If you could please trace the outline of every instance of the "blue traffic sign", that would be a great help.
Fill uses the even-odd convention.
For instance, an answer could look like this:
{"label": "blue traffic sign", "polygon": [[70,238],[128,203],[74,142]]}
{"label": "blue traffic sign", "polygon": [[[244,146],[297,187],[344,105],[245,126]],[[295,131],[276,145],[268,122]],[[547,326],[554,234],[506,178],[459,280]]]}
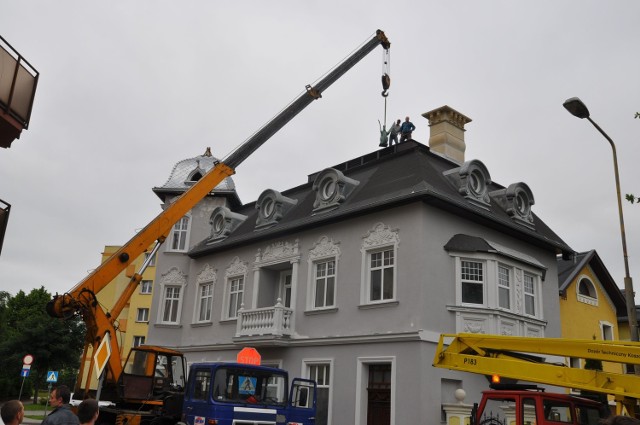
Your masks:
{"label": "blue traffic sign", "polygon": [[23,369],[22,369],[21,373],[21,377],[25,378],[29,376],[30,369],[25,368]]}
{"label": "blue traffic sign", "polygon": [[57,382],[58,380],[58,371],[48,371],[47,373],[47,377],[46,382]]}

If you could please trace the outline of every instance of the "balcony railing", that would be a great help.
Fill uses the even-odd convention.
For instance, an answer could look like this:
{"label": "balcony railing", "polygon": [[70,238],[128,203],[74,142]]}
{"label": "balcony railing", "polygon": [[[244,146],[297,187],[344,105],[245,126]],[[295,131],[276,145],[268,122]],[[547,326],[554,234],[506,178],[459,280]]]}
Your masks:
{"label": "balcony railing", "polygon": [[236,337],[253,336],[266,336],[271,335],[275,337],[289,336],[292,334],[291,321],[293,310],[282,305],[281,299],[278,299],[275,306],[248,310],[241,308],[238,312],[238,316],[236,333]]}

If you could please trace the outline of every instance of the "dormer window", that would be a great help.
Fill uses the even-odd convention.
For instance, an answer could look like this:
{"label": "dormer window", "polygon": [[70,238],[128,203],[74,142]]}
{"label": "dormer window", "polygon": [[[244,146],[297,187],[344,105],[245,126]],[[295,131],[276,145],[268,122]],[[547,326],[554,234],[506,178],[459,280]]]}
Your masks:
{"label": "dormer window", "polygon": [[235,230],[247,217],[247,216],[232,212],[229,208],[221,206],[215,208],[212,213],[210,218],[211,230],[211,242],[215,242],[223,239],[229,236],[229,234]]}
{"label": "dormer window", "polygon": [[256,229],[261,229],[273,226],[278,223],[291,208],[297,204],[297,200],[286,197],[279,192],[271,189],[268,189],[261,194],[256,203],[256,208],[258,211],[258,216],[256,220]]}
{"label": "dormer window", "polygon": [[490,194],[505,210],[510,217],[517,223],[525,226],[531,229],[534,229],[533,215],[531,209],[535,202],[533,195],[529,187],[525,183],[519,182],[510,185],[508,188],[495,191]]}
{"label": "dormer window", "polygon": [[200,180],[203,176],[205,174],[204,170],[202,170],[199,166],[191,172],[185,181],[185,185],[190,186],[194,184]]}
{"label": "dormer window", "polygon": [[487,168],[481,161],[477,160],[466,161],[462,166],[445,171],[443,174],[449,181],[455,185],[459,193],[463,196],[470,202],[475,205],[488,210],[490,203],[490,198],[488,192],[488,187],[491,183],[491,179]]}
{"label": "dormer window", "polygon": [[337,208],[355,188],[360,182],[347,177],[341,172],[332,168],[328,168],[317,175],[312,187],[316,193],[316,199],[314,203],[314,212],[330,210]]}

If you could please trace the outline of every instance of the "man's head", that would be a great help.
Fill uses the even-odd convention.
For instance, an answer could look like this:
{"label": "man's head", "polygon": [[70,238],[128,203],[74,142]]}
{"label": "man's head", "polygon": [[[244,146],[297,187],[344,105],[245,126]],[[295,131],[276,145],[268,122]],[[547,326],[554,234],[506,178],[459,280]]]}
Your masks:
{"label": "man's head", "polygon": [[408,115],[405,119],[406,122],[409,122],[410,121],[410,117]]}
{"label": "man's head", "polygon": [[401,121],[399,118],[397,121],[397,124],[400,124],[401,122]]}
{"label": "man's head", "polygon": [[0,416],[6,425],[17,425],[21,423],[24,417],[24,407],[22,403],[18,400],[10,400],[5,403],[0,410]]}
{"label": "man's head", "polygon": [[94,399],[87,399],[82,401],[78,407],[77,415],[79,420],[81,424],[85,424],[90,423],[98,418],[99,408],[98,402]]}
{"label": "man's head", "polygon": [[69,388],[65,385],[60,385],[52,390],[49,400],[49,404],[54,408],[69,403],[71,394]]}

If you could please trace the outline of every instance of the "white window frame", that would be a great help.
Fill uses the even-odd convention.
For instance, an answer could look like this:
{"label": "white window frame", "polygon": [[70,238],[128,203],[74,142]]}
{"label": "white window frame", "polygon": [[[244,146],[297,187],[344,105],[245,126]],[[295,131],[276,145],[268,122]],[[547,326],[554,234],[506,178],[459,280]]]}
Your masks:
{"label": "white window frame", "polygon": [[395,356],[382,356],[378,357],[357,357],[356,374],[355,407],[354,408],[355,412],[354,425],[366,425],[367,419],[367,395],[368,373],[368,366],[374,364],[387,363],[391,364],[391,397],[390,416],[391,418],[390,425],[396,425],[396,407],[397,403],[396,399],[397,387],[397,364]]}
{"label": "white window frame", "polygon": [[[199,284],[197,288],[196,307],[194,312],[195,314],[194,323],[207,323],[212,322],[213,316],[213,306],[215,286],[213,281],[207,281]],[[202,318],[203,308],[204,307],[208,308],[208,316]],[[209,289],[205,292],[202,292],[207,288]]]}
{"label": "white window frame", "polygon": [[[174,324],[179,323],[180,319],[179,315],[182,295],[182,287],[178,285],[167,285],[163,287],[162,304],[162,323]],[[175,316],[174,320],[171,319]]]}
{"label": "white window frame", "polygon": [[146,337],[144,336],[135,335],[134,337],[133,335],[132,345],[134,348],[140,346],[140,345],[144,345],[146,341]]}
{"label": "white window frame", "polygon": [[311,367],[316,366],[329,366],[329,385],[323,384],[324,385],[317,384],[318,388],[328,388],[329,392],[328,399],[327,425],[331,425],[332,423],[333,388],[334,378],[334,358],[305,358],[302,362],[302,370],[300,375],[309,379],[315,380],[315,377],[312,377],[310,373]]}
{"label": "white window frame", "polygon": [[153,280],[147,279],[140,281],[140,294],[152,294],[153,286]]}
{"label": "white window frame", "polygon": [[[583,303],[595,306],[598,306],[599,302],[598,297],[598,292],[595,284],[593,280],[589,276],[582,274],[575,280],[576,284],[575,290],[577,299],[577,301]],[[585,281],[585,285],[589,285],[591,290],[595,294],[595,298],[589,295],[584,295],[580,293],[580,287],[584,280]]]}
{"label": "white window frame", "polygon": [[[246,281],[246,275],[227,276],[226,293],[226,298],[224,312],[224,320],[234,320],[238,318],[238,313],[244,304],[244,296]],[[235,315],[232,315],[232,301],[235,305]],[[233,290],[233,284],[239,280],[237,289]]]}
{"label": "white window frame", "polygon": [[[163,325],[176,325],[180,324],[182,311],[182,306],[186,289],[187,282],[186,275],[182,273],[175,267],[173,267],[162,276],[160,280],[160,304],[157,310],[157,323]],[[176,290],[178,291],[177,297],[172,297],[171,300],[177,300],[177,304],[171,303],[171,310],[176,309],[175,321],[169,320],[165,320],[165,312],[167,305],[167,289]]]}
{"label": "white window frame", "polygon": [[[538,278],[533,274],[523,270],[523,313],[528,316],[535,317],[540,317],[540,295],[541,287],[537,284]],[[532,298],[534,303],[533,308],[533,313],[527,312],[527,300]],[[527,277],[531,278],[533,292],[529,292],[527,289]]]}
{"label": "white window frame", "polygon": [[[187,252],[189,248],[190,233],[192,220],[190,214],[187,214],[177,221],[171,229],[167,245],[166,252]],[[177,234],[179,238],[178,242],[179,246],[174,248],[175,240]]]}
{"label": "white window frame", "polygon": [[150,309],[148,308],[137,308],[136,317],[136,322],[143,323],[148,323],[149,321],[149,317]]}
{"label": "white window frame", "polygon": [[[327,236],[321,236],[309,252],[308,261],[308,275],[309,289],[307,292],[307,310],[312,311],[332,311],[338,308],[338,279],[339,261],[341,253],[339,242],[335,242]],[[326,285],[324,293],[325,306],[316,306],[317,274],[317,268],[319,264],[327,263],[331,261],[334,263],[333,286],[333,299],[331,304],[326,303]]]}
{"label": "white window frame", "polygon": [[[527,264],[500,255],[477,252],[479,253],[449,254],[455,259],[454,263],[456,283],[456,305],[464,307],[473,307],[483,309],[496,309],[523,317],[527,317],[543,321],[543,310],[542,271]],[[483,277],[484,283],[482,304],[466,303],[462,301],[462,261],[467,261],[483,263]],[[510,282],[510,289],[509,293],[510,309],[500,308],[499,295],[499,267],[504,267],[509,270]],[[533,277],[534,299],[534,315],[526,313],[525,292],[525,276]],[[521,285],[518,290],[517,284]]]}
{"label": "white window frame", "polygon": [[[397,303],[398,297],[398,246],[400,241],[397,229],[391,229],[382,223],[377,223],[373,227],[363,238],[363,243],[361,251],[362,255],[361,284],[361,306],[371,306]],[[392,250],[393,256],[393,270],[392,277],[393,281],[392,285],[393,297],[386,299],[383,296],[383,286],[381,289],[381,296],[380,300],[371,300],[371,255]],[[383,255],[383,267],[384,265],[384,253]]]}
{"label": "white window frame", "polygon": [[[337,292],[337,261],[336,257],[329,257],[327,258],[315,260],[311,268],[311,276],[310,280],[311,284],[310,299],[310,303],[309,308],[313,310],[319,310],[335,308],[336,306]],[[323,305],[316,305],[317,298],[318,284],[320,281],[324,281],[324,288],[322,296],[323,301]],[[329,302],[327,299],[327,280],[333,277],[333,297]],[[320,265],[325,265],[325,272],[323,276],[318,276],[318,269]],[[329,263],[333,263],[333,274],[328,273],[329,267]]]}
{"label": "white window frame", "polygon": [[601,335],[602,340],[608,341],[616,339],[615,338],[615,328],[613,324],[607,321],[599,321],[599,323]]}
{"label": "white window frame", "polygon": [[[505,264],[499,262],[497,265],[497,304],[498,308],[504,309],[508,311],[511,311],[513,303],[512,297],[513,279],[513,268]],[[501,294],[505,292],[507,293],[506,300],[509,305],[505,306],[501,305],[502,301]],[[503,283],[501,273],[501,269],[506,270],[507,276],[506,274],[507,281],[505,286]]]}
{"label": "white window frame", "polygon": [[[457,279],[459,283],[460,293],[460,301],[461,305],[476,306],[481,306],[486,307],[488,304],[488,279],[487,277],[488,269],[486,261],[472,258],[460,258],[458,266],[456,269],[457,275]],[[482,302],[476,303],[463,300],[462,287],[465,284],[480,285],[482,288]],[[481,269],[482,276],[482,280],[464,279],[463,277],[462,268],[464,262],[479,264]]]}

